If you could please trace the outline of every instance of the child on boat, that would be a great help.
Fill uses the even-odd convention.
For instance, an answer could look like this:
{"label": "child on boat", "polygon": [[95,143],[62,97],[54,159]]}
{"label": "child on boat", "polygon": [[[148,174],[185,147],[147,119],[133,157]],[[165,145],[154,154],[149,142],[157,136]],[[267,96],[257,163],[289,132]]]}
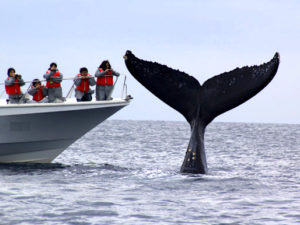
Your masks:
{"label": "child on boat", "polygon": [[23,80],[21,75],[15,73],[15,69],[13,68],[9,68],[7,74],[8,76],[6,80],[5,81],[5,86],[6,92],[8,96],[8,102],[11,104],[15,104],[22,103],[26,102],[24,95],[21,90],[21,86],[24,86],[25,84],[24,80]]}
{"label": "child on boat", "polygon": [[119,76],[120,74],[112,69],[110,64],[108,60],[104,60],[101,64],[97,70],[95,74],[95,77],[97,77],[96,94],[96,100],[110,100],[112,99],[111,96],[113,89],[113,76]]}
{"label": "child on boat", "polygon": [[62,92],[61,83],[63,78],[63,74],[59,72],[59,71],[57,68],[57,64],[55,63],[51,63],[49,68],[46,72],[43,77],[47,80],[46,86],[48,89],[48,101],[49,103],[56,102],[63,102],[64,100],[64,98],[62,96]]}
{"label": "child on boat", "polygon": [[48,100],[46,96],[48,95],[48,88],[41,84],[41,81],[38,79],[34,79],[32,82],[31,88],[28,91],[29,94],[33,96],[32,100],[36,103],[44,103],[48,102]]}
{"label": "child on boat", "polygon": [[75,92],[75,96],[78,102],[85,101],[91,101],[92,99],[92,93],[93,95],[94,91],[90,89],[90,86],[94,86],[96,83],[95,79],[88,73],[88,69],[84,67],[82,68],[80,68],[80,72],[74,79],[74,83],[76,87]]}

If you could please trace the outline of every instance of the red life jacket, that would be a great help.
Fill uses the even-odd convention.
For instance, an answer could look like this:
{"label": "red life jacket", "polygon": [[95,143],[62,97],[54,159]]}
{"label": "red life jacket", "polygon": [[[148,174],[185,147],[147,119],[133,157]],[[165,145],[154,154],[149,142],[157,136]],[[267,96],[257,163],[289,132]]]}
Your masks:
{"label": "red life jacket", "polygon": [[[113,80],[112,71],[107,71],[109,72],[106,72],[105,76],[98,77],[97,80],[97,85],[113,85]],[[100,68],[99,67],[99,72],[103,72],[104,71]]]}
{"label": "red life jacket", "polygon": [[[47,80],[46,87],[51,88],[61,87],[61,84],[59,83],[54,82],[50,80]],[[58,70],[54,73],[55,74],[51,76],[55,77],[59,77],[60,74]],[[48,70],[47,69],[46,74],[50,73],[50,70]]]}
{"label": "red life jacket", "polygon": [[[21,94],[21,90],[20,85],[18,82],[20,82],[16,79],[15,78],[15,82],[14,84],[9,86],[5,85],[6,93],[9,95],[14,95]],[[9,77],[6,79],[9,80]]]}
{"label": "red life jacket", "polygon": [[41,87],[39,88],[38,88],[36,92],[33,96],[33,100],[37,101],[38,102],[42,100],[45,96],[43,94],[43,88],[42,87],[45,87],[43,86]]}
{"label": "red life jacket", "polygon": [[[88,92],[90,87],[89,83],[89,79],[81,79],[81,84],[78,86],[76,86],[76,89],[82,92],[86,93]],[[80,73],[76,76],[80,77],[81,75]],[[91,77],[90,73],[89,75],[88,73],[88,77]]]}

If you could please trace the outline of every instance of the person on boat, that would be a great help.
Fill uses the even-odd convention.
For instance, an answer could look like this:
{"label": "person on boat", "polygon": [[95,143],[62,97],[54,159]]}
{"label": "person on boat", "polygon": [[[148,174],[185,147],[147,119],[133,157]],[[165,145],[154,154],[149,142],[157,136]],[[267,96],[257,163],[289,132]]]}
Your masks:
{"label": "person on boat", "polygon": [[55,63],[51,63],[49,68],[43,76],[46,80],[47,81],[46,86],[48,89],[48,102],[52,103],[53,102],[63,102],[64,100],[64,98],[62,96],[62,92],[61,83],[63,78],[63,74],[57,69],[57,64]]}
{"label": "person on boat", "polygon": [[110,100],[112,99],[111,96],[113,89],[113,84],[114,84],[113,80],[113,76],[119,76],[120,74],[111,68],[111,66],[108,60],[104,60],[101,64],[97,70],[95,74],[95,77],[97,77],[96,94],[96,100]]}
{"label": "person on boat", "polygon": [[9,68],[7,72],[8,77],[7,78],[5,81],[5,88],[9,99],[8,100],[10,104],[15,104],[22,103],[26,102],[25,97],[21,90],[21,86],[24,86],[25,84],[24,80],[23,80],[21,75],[15,73],[15,69],[13,68]]}
{"label": "person on boat", "polygon": [[96,83],[95,79],[88,73],[88,69],[86,67],[82,67],[79,72],[74,79],[74,83],[76,87],[75,92],[75,96],[78,102],[85,101],[91,101],[92,99],[92,94],[95,92],[89,88],[91,87],[89,86],[94,86]]}
{"label": "person on boat", "polygon": [[33,96],[32,98],[33,102],[42,103],[48,102],[47,96],[48,94],[48,88],[41,84],[41,81],[38,79],[34,79],[32,82],[31,88],[28,91],[29,94]]}

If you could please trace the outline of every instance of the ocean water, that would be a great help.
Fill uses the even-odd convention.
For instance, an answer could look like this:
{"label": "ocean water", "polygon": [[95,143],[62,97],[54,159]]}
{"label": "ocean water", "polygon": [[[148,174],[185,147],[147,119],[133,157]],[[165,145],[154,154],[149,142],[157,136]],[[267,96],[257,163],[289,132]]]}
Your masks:
{"label": "ocean water", "polygon": [[87,134],[71,146],[51,164],[39,165],[0,165],[0,224],[132,224],[296,224],[300,224],[300,125],[253,124],[239,123],[212,123],[207,129],[205,138],[209,175],[181,175],[179,170],[184,157],[190,134],[188,124],[183,122],[141,121],[106,121]]}

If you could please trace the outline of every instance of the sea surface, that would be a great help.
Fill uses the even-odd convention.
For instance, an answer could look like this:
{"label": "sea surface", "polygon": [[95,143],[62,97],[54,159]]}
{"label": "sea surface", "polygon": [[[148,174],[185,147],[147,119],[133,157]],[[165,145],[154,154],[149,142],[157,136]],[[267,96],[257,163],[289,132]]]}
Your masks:
{"label": "sea surface", "polygon": [[189,125],[183,122],[145,121],[106,121],[91,131],[71,146],[51,164],[39,165],[18,165],[14,164],[0,165],[0,224],[77,224],[139,224],[300,224],[300,125],[257,124],[237,123],[212,123],[207,129],[205,140],[209,174],[205,175],[181,175],[179,170],[184,157],[190,134]]}

